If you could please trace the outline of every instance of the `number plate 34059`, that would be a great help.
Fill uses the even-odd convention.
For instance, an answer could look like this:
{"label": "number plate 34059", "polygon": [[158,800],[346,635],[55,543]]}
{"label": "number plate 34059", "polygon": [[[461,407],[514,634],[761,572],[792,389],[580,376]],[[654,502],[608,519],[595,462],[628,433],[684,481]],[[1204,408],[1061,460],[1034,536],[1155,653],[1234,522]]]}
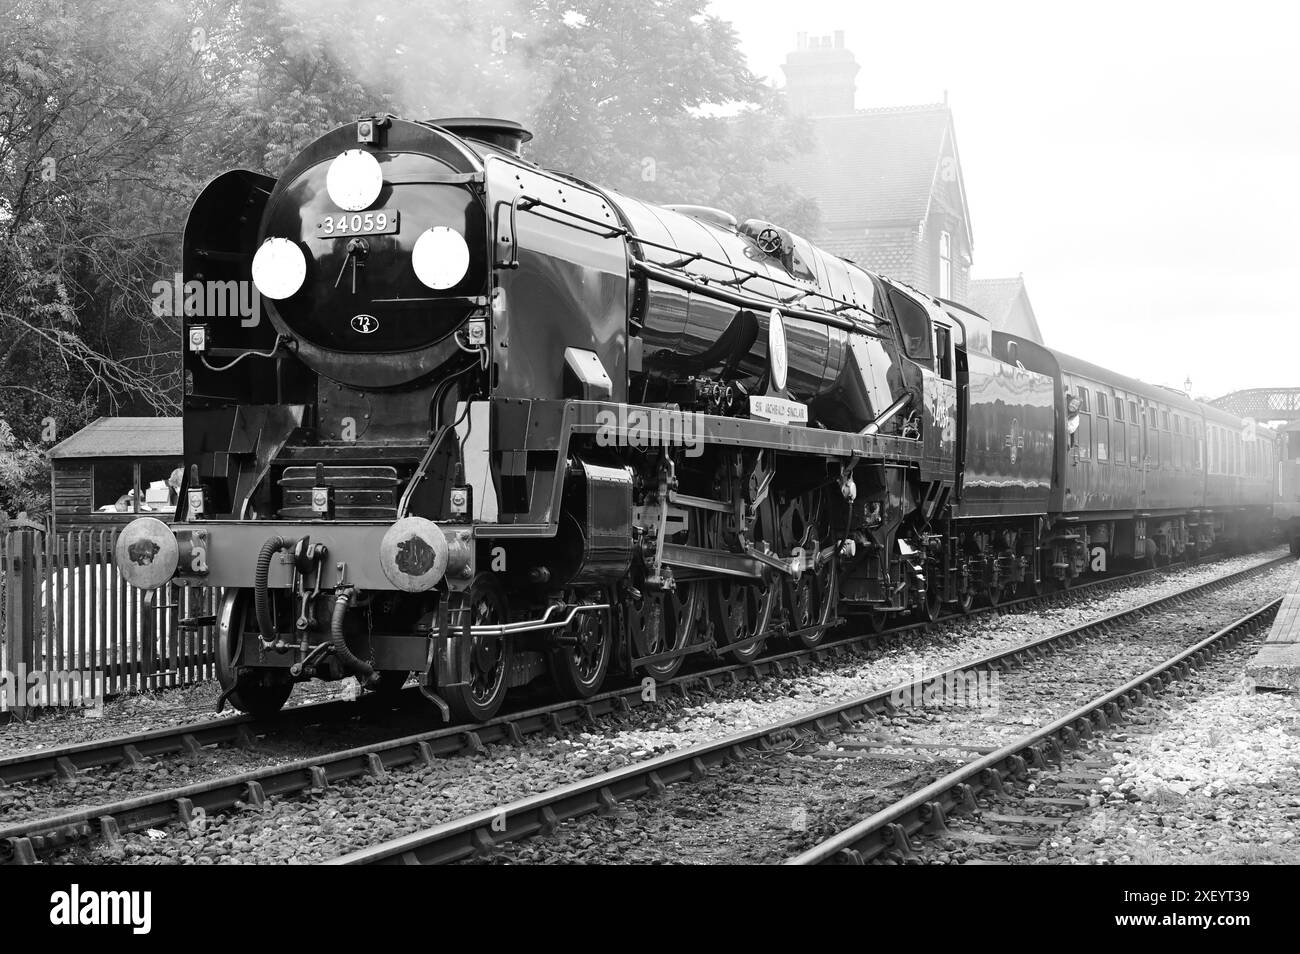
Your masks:
{"label": "number plate 34059", "polygon": [[372,234],[394,234],[398,232],[399,214],[398,210],[383,210],[361,213],[341,213],[327,216],[316,225],[315,235],[320,238]]}

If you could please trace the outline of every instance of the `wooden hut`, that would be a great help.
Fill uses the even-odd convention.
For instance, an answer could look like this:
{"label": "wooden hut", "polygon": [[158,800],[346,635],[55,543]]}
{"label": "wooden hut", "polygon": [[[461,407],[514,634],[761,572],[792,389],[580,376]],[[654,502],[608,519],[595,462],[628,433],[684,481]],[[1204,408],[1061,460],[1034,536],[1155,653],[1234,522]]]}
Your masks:
{"label": "wooden hut", "polygon": [[182,423],[180,418],[124,417],[101,417],[50,449],[54,530],[107,527],[128,521],[141,513],[154,513],[166,521],[175,514],[176,482],[172,476],[182,466]]}

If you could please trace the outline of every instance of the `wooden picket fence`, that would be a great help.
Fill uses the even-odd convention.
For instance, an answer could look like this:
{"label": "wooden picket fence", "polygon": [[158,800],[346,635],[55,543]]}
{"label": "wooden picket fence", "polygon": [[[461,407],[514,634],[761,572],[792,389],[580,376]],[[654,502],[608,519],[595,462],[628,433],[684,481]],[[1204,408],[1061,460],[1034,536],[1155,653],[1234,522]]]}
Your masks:
{"label": "wooden picket fence", "polygon": [[214,677],[214,633],[211,624],[181,626],[182,620],[197,621],[215,615],[219,591],[170,585],[149,597],[124,583],[112,563],[119,527],[53,532],[32,523],[0,523],[0,674],[7,680],[0,690],[0,710],[20,711],[29,707],[82,705],[124,692],[153,690],[190,685]]}

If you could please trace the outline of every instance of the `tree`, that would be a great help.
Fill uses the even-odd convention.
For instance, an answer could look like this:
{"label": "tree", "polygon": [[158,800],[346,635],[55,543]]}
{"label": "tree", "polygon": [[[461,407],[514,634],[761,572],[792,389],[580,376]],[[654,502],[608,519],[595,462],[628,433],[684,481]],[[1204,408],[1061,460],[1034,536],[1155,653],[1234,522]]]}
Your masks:
{"label": "tree", "polygon": [[42,405],[11,417],[46,416],[50,407],[119,410],[132,406],[165,411],[178,406],[177,328],[152,310],[151,284],[170,264],[181,213],[193,182],[178,173],[175,156],[209,112],[203,78],[190,69],[189,31],[184,9],[150,3],[123,8],[100,0],[61,4],[45,0],[12,2],[0,40],[0,328],[0,393],[6,401]]}
{"label": "tree", "polygon": [[740,215],[770,218],[797,230],[809,231],[816,221],[816,204],[773,186],[772,167],[793,157],[809,137],[802,121],[786,118],[781,97],[748,70],[731,24],[706,13],[706,0],[644,0],[634,6],[612,0],[453,0],[405,6],[382,0],[252,0],[239,16],[244,38],[237,46],[256,61],[242,95],[258,90],[244,113],[268,134],[265,168],[273,173],[315,134],[362,113],[386,111],[412,118],[475,115],[517,119],[535,133],[528,156],[544,165],[644,199],[720,205]]}
{"label": "tree", "polygon": [[807,135],[781,108],[780,97],[748,71],[731,25],[707,13],[705,0],[644,0],[634,6],[610,0],[454,0],[407,6],[383,0],[9,0],[0,0],[0,409],[18,441],[37,441],[53,415],[63,436],[99,413],[172,412],[180,405],[179,319],[154,308],[153,285],[179,269],[179,237],[188,207],[207,179],[229,167],[246,167],[276,175],[313,137],[362,113],[386,111],[417,118],[470,114],[517,117],[537,134],[529,154],[543,164],[647,200],[704,203],[807,231],[815,224],[816,204],[772,186],[772,166],[792,158]]}
{"label": "tree", "polygon": [[541,25],[525,39],[531,69],[547,80],[548,91],[531,116],[539,139],[533,154],[543,162],[649,201],[698,203],[719,206],[740,216],[772,219],[800,232],[815,225],[815,205],[773,186],[772,167],[791,158],[807,137],[802,121],[786,118],[782,98],[748,69],[732,25],[707,13],[704,0],[648,0],[630,11],[627,5],[609,0],[536,0],[532,7],[534,21]]}

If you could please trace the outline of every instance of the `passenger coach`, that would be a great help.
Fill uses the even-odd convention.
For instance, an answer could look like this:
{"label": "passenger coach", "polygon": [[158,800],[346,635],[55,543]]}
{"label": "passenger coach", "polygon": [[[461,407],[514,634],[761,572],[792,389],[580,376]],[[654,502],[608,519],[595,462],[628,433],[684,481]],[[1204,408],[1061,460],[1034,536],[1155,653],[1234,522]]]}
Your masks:
{"label": "passenger coach", "polygon": [[1018,336],[995,332],[996,350],[1004,359],[1051,376],[1056,384],[1056,457],[1049,513],[1056,515],[1057,537],[1075,535],[1074,561],[1092,563],[1100,553],[1159,562],[1207,551],[1218,542],[1241,546],[1264,532],[1273,492],[1278,445],[1275,432],[1194,400],[1182,392],[1137,381]]}

